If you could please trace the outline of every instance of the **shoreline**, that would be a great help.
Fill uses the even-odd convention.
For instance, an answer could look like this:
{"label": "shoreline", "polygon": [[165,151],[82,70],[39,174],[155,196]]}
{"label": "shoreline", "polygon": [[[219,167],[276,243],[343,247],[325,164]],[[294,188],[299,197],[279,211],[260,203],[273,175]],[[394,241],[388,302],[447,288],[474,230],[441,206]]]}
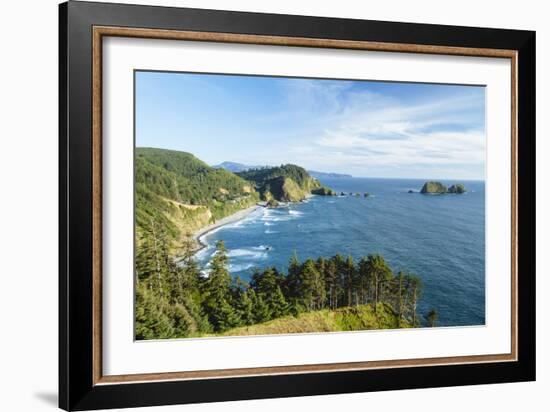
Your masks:
{"label": "shoreline", "polygon": [[211,232],[223,226],[233,223],[237,222],[245,218],[252,213],[257,210],[264,207],[256,204],[245,209],[240,210],[231,215],[230,215],[200,229],[195,232],[192,237],[198,244],[198,248],[194,251],[194,255],[208,246],[202,241],[202,238]]}

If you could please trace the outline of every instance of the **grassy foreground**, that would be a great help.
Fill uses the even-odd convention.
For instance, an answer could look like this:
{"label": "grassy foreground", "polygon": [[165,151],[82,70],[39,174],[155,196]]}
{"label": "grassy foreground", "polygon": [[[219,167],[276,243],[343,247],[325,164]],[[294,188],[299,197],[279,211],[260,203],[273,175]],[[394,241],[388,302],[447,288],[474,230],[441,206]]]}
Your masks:
{"label": "grassy foreground", "polygon": [[234,336],[257,335],[303,333],[349,331],[406,328],[411,326],[407,322],[402,320],[400,324],[393,310],[386,303],[378,303],[376,315],[371,304],[352,307],[345,307],[334,310],[327,309],[299,314],[297,317],[289,316],[254,325],[234,328],[213,336]]}

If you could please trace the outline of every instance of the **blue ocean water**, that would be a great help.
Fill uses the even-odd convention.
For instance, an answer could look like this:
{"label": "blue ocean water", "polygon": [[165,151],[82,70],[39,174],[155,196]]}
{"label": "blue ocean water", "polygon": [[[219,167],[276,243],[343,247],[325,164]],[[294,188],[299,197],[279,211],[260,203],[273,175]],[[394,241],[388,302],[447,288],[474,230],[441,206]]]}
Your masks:
{"label": "blue ocean water", "polygon": [[[201,238],[208,246],[196,255],[199,262],[205,268],[212,255],[216,240],[223,239],[228,250],[231,273],[249,280],[254,268],[273,266],[286,272],[289,260],[295,250],[301,262],[309,257],[330,256],[339,253],[357,258],[372,253],[381,253],[395,272],[403,268],[421,278],[424,285],[423,294],[419,303],[418,312],[421,316],[433,308],[438,309],[440,326],[478,325],[485,324],[485,187],[483,181],[463,181],[468,191],[461,195],[423,195],[418,192],[425,181],[409,179],[341,178],[320,179],[323,184],[339,192],[359,192],[362,196],[315,196],[303,202],[276,209],[261,208],[240,221],[220,228]],[[455,181],[441,181],[448,186]],[[363,197],[363,192],[370,192],[370,197]]]}

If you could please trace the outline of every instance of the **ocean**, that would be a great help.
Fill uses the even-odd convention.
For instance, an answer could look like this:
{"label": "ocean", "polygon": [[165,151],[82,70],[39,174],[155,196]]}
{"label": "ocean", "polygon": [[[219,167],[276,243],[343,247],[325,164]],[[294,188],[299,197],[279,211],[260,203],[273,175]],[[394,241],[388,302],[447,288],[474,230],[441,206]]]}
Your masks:
{"label": "ocean", "polygon": [[[381,253],[395,272],[404,269],[421,278],[424,288],[417,312],[421,317],[434,307],[439,313],[438,326],[484,325],[485,321],[485,186],[483,181],[442,181],[443,184],[464,183],[468,192],[461,195],[423,195],[418,193],[425,180],[405,179],[346,178],[325,178],[320,182],[338,192],[358,192],[362,196],[314,196],[301,203],[291,204],[287,207],[272,209],[261,208],[239,221],[219,228],[205,235],[201,241],[208,246],[197,254],[198,263],[206,270],[217,240],[224,240],[228,253],[231,273],[248,281],[254,269],[274,266],[285,273],[291,256],[295,251],[300,261],[321,256],[329,257],[337,253],[357,259],[371,253]],[[363,192],[368,192],[370,196],[364,197]]]}

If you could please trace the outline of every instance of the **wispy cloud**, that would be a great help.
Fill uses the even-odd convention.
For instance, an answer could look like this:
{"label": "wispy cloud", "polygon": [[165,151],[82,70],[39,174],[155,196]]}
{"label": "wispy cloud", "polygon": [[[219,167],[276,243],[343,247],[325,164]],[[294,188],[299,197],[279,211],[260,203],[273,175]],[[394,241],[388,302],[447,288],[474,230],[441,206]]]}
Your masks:
{"label": "wispy cloud", "polygon": [[268,77],[154,73],[144,72],[139,75],[136,87],[136,138],[139,145],[163,147],[192,152],[212,165],[226,160],[255,164],[295,163],[314,170],[348,173],[358,176],[454,178],[483,178],[485,161],[485,95],[482,87],[373,82],[363,81],[301,79]]}
{"label": "wispy cloud", "polygon": [[[305,101],[324,96],[332,103],[320,109],[318,104],[315,112],[311,111],[307,115],[316,118],[324,129],[313,132],[306,141],[297,141],[291,149],[301,157],[315,163],[317,168],[350,169],[363,175],[377,175],[380,170],[387,171],[393,168],[398,175],[412,166],[417,170],[423,166],[430,166],[429,173],[434,173],[433,166],[440,166],[442,178],[451,171],[455,174],[458,165],[464,166],[463,176],[471,177],[473,170],[477,175],[483,168],[485,153],[485,135],[483,119],[483,101],[478,94],[443,95],[426,101],[416,100],[405,102],[397,98],[367,91],[356,91],[346,88],[317,90],[322,86],[318,86]],[[467,165],[476,167],[468,169]]]}

